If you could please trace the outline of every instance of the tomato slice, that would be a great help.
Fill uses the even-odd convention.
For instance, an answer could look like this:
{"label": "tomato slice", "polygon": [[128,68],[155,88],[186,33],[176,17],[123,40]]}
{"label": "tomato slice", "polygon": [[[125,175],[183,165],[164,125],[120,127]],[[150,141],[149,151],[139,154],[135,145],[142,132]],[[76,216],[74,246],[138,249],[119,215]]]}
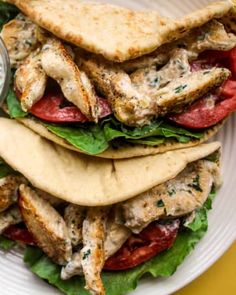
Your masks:
{"label": "tomato slice", "polygon": [[118,252],[108,259],[105,263],[104,270],[124,270],[132,268],[137,266],[147,261],[155,256],[161,252],[170,248],[173,244],[176,238],[180,224],[179,220],[175,220],[168,224],[162,225],[155,222],[151,224],[138,235],[132,235]]}
{"label": "tomato slice", "polygon": [[24,244],[31,245],[35,245],[34,239],[33,238],[29,232],[26,228],[23,228],[13,225],[9,227],[4,231],[4,236],[5,236],[10,239]]}
{"label": "tomato slice", "polygon": [[208,128],[216,124],[221,121],[233,112],[236,111],[236,47],[231,50],[226,52],[216,51],[212,51],[206,52],[201,55],[199,60],[194,61],[191,66],[192,71],[197,71],[203,69],[211,68],[215,66],[222,66],[227,67],[231,70],[232,74],[232,78],[226,81],[220,88],[217,94],[212,94],[202,98],[195,102],[182,113],[178,114],[170,114],[168,117],[170,120],[186,128],[195,129],[201,129]]}
{"label": "tomato slice", "polygon": [[[48,122],[57,123],[62,123],[79,122],[83,123],[89,121],[87,117],[83,115],[81,111],[77,107],[72,105],[63,107],[61,107],[65,101],[63,95],[59,93],[56,94],[48,93],[41,100],[34,104],[30,111],[33,115],[39,118]],[[101,111],[100,118],[108,116],[111,112],[110,106],[106,100],[102,98],[98,98],[98,105]]]}
{"label": "tomato slice", "polygon": [[226,117],[234,111],[236,110],[236,95],[233,97],[219,102],[215,102],[215,106],[212,106],[212,103],[209,103],[209,98],[204,98],[200,100],[195,103],[183,113],[170,115],[168,118],[173,121],[184,127],[192,129],[201,129],[208,128],[215,125]]}

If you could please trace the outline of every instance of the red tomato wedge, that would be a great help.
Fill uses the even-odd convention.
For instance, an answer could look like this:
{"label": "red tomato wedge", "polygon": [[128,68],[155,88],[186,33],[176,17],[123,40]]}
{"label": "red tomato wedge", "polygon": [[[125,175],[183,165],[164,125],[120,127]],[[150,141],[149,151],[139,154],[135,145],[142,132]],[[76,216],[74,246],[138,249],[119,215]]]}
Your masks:
{"label": "red tomato wedge", "polygon": [[151,224],[138,235],[132,235],[123,246],[120,250],[107,260],[104,267],[105,270],[124,270],[132,268],[137,266],[147,261],[155,256],[161,252],[170,248],[173,244],[176,238],[180,223],[178,219],[169,224],[162,225],[155,222]]}
{"label": "red tomato wedge", "polygon": [[210,68],[214,66],[224,66],[230,69],[232,73],[232,77],[223,84],[219,90],[217,94],[209,95],[200,99],[193,104],[189,107],[182,113],[178,114],[172,114],[168,116],[170,120],[186,128],[193,129],[201,129],[208,128],[215,125],[221,121],[233,112],[236,111],[236,47],[230,51],[224,52],[214,51],[210,52],[206,52],[201,56],[202,58],[192,63],[192,71],[197,71],[197,70]]}
{"label": "red tomato wedge", "polygon": [[[61,107],[65,100],[62,94],[52,94],[47,94],[31,108],[30,112],[37,117],[48,122],[57,123],[62,123],[79,122],[83,123],[89,121],[76,106],[69,106]],[[108,103],[107,100],[98,97],[97,101],[100,109],[101,110],[100,114],[100,118],[105,117],[112,113],[112,112]]]}
{"label": "red tomato wedge", "polygon": [[26,228],[22,228],[12,225],[5,230],[4,235],[6,237],[10,239],[24,244],[31,245],[35,245],[34,239],[33,238],[29,232]]}

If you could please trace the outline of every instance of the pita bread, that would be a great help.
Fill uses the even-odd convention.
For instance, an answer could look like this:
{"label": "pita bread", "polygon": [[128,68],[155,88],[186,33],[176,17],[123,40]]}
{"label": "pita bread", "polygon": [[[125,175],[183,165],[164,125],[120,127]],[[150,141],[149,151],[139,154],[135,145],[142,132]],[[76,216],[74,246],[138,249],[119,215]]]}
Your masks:
{"label": "pita bread", "polygon": [[[162,153],[168,151],[191,147],[196,146],[200,144],[205,142],[215,135],[221,128],[224,125],[225,121],[224,121],[211,128],[210,128],[205,131],[204,136],[200,139],[193,140],[188,143],[179,143],[173,140],[168,140],[163,144],[156,147],[142,145],[132,144],[128,144],[128,143],[121,145],[115,149],[111,147],[107,150],[101,154],[95,155],[97,157],[111,159],[122,159],[143,156],[152,155]],[[75,151],[81,153],[85,153],[63,139],[49,131],[49,130],[40,123],[34,120],[27,118],[21,118],[17,119],[17,120],[43,137],[57,144],[70,150]]]}
{"label": "pita bread", "polygon": [[48,141],[16,121],[4,118],[0,118],[0,157],[6,161],[10,166],[24,175],[35,187],[47,192],[54,196],[75,204],[86,206],[101,206],[113,204],[126,200],[150,189],[155,186],[168,180],[174,177],[184,169],[188,163],[205,157],[219,149],[221,145],[217,142],[192,148],[184,149],[176,151],[172,151],[159,155],[122,160],[108,160],[96,158],[78,154],[63,148],[58,145]]}
{"label": "pita bread", "polygon": [[218,2],[210,5],[179,20],[170,19],[160,16],[158,12],[154,11],[139,12],[108,4],[90,3],[84,1],[72,0],[10,0],[9,2],[14,4],[25,14],[29,16],[31,20],[60,38],[65,40],[89,51],[101,55],[110,60],[120,62],[138,57],[151,52],[161,45],[183,36],[188,30],[202,25],[214,18],[220,18],[229,12],[233,5],[228,1]]}

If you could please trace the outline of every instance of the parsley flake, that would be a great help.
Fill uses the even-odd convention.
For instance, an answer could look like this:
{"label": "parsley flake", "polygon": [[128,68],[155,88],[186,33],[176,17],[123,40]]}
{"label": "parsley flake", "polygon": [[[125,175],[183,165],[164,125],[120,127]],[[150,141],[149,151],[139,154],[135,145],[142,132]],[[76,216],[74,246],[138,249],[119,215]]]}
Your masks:
{"label": "parsley flake", "polygon": [[170,197],[174,195],[175,193],[176,195],[176,191],[173,187],[172,189],[167,191],[167,192]]}
{"label": "parsley flake", "polygon": [[201,192],[203,191],[201,187],[200,188],[200,184],[199,181],[200,183],[200,178],[198,174],[193,180],[194,181],[190,184],[188,184],[188,186],[196,190],[197,191]]}
{"label": "parsley flake", "polygon": [[85,252],[82,259],[84,260],[88,258],[88,257],[91,253],[91,250],[89,249],[88,248],[87,252]]}
{"label": "parsley flake", "polygon": [[157,207],[164,207],[164,204],[162,200],[158,200],[157,203]]}
{"label": "parsley flake", "polygon": [[187,84],[183,85],[181,85],[175,88],[174,91],[176,94],[181,93],[187,86]]}

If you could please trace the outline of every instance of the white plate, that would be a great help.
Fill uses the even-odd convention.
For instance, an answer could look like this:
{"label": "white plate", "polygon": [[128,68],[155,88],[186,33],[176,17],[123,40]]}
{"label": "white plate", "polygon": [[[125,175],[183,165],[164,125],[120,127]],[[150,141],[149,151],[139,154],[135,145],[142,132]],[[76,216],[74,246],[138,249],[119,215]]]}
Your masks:
{"label": "white plate", "polygon": [[[236,115],[233,115],[224,128],[216,138],[223,143],[223,166],[222,168],[224,180],[224,184],[215,201],[213,210],[209,213],[209,229],[206,235],[203,239],[197,246],[194,251],[184,262],[173,276],[167,279],[146,279],[141,281],[138,288],[130,294],[135,295],[141,295],[145,293],[151,295],[167,295],[181,288],[193,280],[205,271],[209,267],[225,252],[235,239],[236,235],[236,200],[235,195],[236,191],[235,187],[236,183],[236,171],[235,167],[236,163]],[[22,257],[20,253],[15,251],[6,252],[0,251],[0,290],[1,295],[40,295],[44,294],[51,295],[57,295],[61,293],[36,277],[26,269],[22,261]],[[162,13],[168,16],[180,16],[203,6],[212,1],[202,0],[181,0],[156,0],[129,1],[127,0],[113,0],[112,3],[119,4],[130,7],[141,8],[145,7],[156,8]]]}

